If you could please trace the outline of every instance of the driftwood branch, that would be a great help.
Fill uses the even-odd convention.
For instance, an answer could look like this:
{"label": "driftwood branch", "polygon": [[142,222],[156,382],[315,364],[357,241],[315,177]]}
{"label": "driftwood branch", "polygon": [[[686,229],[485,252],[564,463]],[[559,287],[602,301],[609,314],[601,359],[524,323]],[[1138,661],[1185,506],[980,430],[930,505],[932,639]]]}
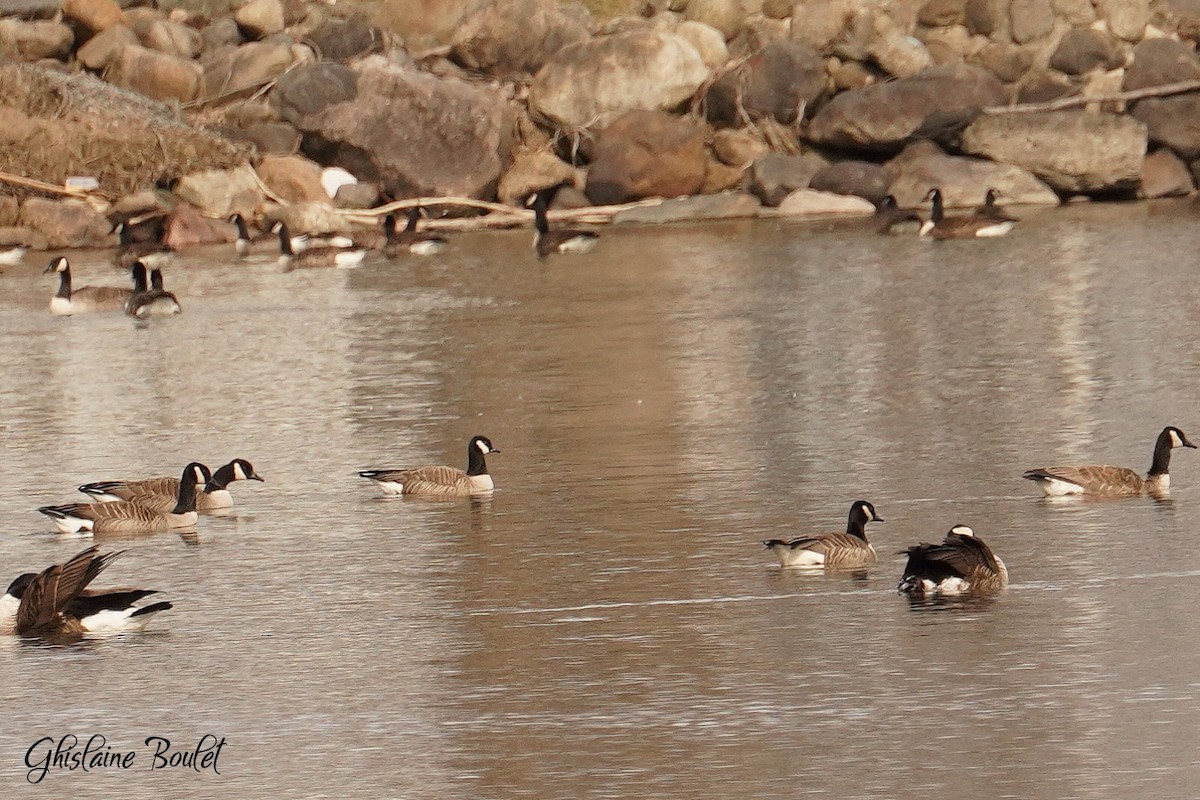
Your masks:
{"label": "driftwood branch", "polygon": [[48,193],[66,196],[81,199],[86,199],[95,193],[94,191],[72,188],[45,182],[5,172],[0,172],[0,182],[6,183]]}
{"label": "driftwood branch", "polygon": [[[428,207],[453,205],[480,209],[490,212],[484,216],[427,220],[421,227],[443,230],[474,230],[492,228],[510,228],[528,225],[534,216],[532,211],[505,205],[461,197],[425,197],[397,201],[366,210],[346,211],[343,216],[351,221],[363,224],[374,224],[380,216],[418,206]],[[603,224],[609,222],[619,212],[634,208],[661,204],[662,198],[650,198],[630,203],[550,211],[548,215],[551,220],[589,224]]]}
{"label": "driftwood branch", "polygon": [[995,115],[1014,113],[1028,113],[1054,111],[1096,103],[1125,102],[1152,97],[1158,97],[1184,93],[1200,90],[1200,80],[1183,81],[1108,95],[1086,96],[1075,96],[1039,103],[1027,103],[1004,106],[993,106],[982,109],[982,114]]}

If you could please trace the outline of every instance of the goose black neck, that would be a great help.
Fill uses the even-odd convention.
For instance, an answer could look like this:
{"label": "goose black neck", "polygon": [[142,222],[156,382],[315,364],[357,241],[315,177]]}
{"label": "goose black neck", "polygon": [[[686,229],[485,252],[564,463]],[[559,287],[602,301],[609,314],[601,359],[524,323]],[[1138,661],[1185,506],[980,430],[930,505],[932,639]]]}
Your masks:
{"label": "goose black neck", "polygon": [[291,243],[290,232],[286,224],[280,223],[278,229],[278,233],[280,241],[280,247],[282,255],[295,256]]}
{"label": "goose black neck", "polygon": [[1172,440],[1169,432],[1163,431],[1159,436],[1156,442],[1151,465],[1147,475],[1150,477],[1168,474],[1169,466],[1172,450]]}
{"label": "goose black neck", "polygon": [[943,199],[940,191],[935,191],[932,196],[932,202],[931,219],[935,224],[942,221],[944,214]]}
{"label": "goose black neck", "polygon": [[847,534],[853,535],[867,542],[865,526],[869,520],[860,508],[855,508],[850,514],[846,531]]}
{"label": "goose black neck", "polygon": [[545,234],[549,232],[548,214],[547,216],[548,205],[544,195],[539,193],[535,198],[533,205],[533,209],[535,214],[535,227],[539,234]]}
{"label": "goose black neck", "polygon": [[416,232],[417,227],[421,211],[419,206],[409,209],[405,231],[408,232]]}
{"label": "goose black neck", "polygon": [[208,484],[205,488],[205,492],[208,492],[225,489],[228,485],[236,479],[234,471],[234,465],[232,462],[221,467],[213,473],[211,478]]}
{"label": "goose black neck", "polygon": [[467,474],[471,476],[482,475],[487,474],[487,470],[484,453],[472,442],[468,447],[468,465]]}
{"label": "goose black neck", "polygon": [[60,273],[60,285],[55,297],[57,297],[69,300],[71,296],[72,288],[72,281],[69,267],[65,267]]}
{"label": "goose black neck", "polygon": [[155,268],[150,272],[151,280],[151,288],[158,292],[163,292],[163,279],[162,270]]}
{"label": "goose black neck", "polygon": [[196,479],[192,469],[188,469],[182,477],[176,507],[170,512],[173,514],[182,514],[195,511],[196,507]]}
{"label": "goose black neck", "polygon": [[129,225],[124,223],[119,226],[118,230],[119,242],[122,247],[127,247],[133,243],[132,234]]}
{"label": "goose black neck", "polygon": [[141,294],[147,292],[147,273],[144,265],[139,261],[134,264],[131,270],[134,286],[134,294]]}
{"label": "goose black neck", "polygon": [[238,214],[234,216],[234,222],[237,228],[239,238],[242,239],[249,240],[250,237],[247,225],[242,215]]}

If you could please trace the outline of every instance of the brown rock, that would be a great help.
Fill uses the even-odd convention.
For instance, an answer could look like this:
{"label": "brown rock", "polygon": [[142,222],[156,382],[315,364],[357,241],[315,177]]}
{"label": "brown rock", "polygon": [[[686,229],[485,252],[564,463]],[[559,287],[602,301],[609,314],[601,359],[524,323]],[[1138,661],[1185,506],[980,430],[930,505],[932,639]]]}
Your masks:
{"label": "brown rock", "polygon": [[700,54],[703,62],[707,67],[714,70],[724,66],[729,59],[729,51],[724,38],[718,31],[700,22],[685,20],[674,27],[673,33],[693,45]]}
{"label": "brown rock", "polygon": [[876,205],[859,197],[837,194],[810,189],[798,189],[785,197],[778,205],[777,214],[781,216],[814,217],[839,216],[868,216],[874,213]]}
{"label": "brown rock", "polygon": [[241,133],[244,138],[253,143],[260,154],[285,155],[295,154],[299,149],[301,138],[299,131],[293,126],[287,123],[279,122],[264,122],[253,124],[243,129]]}
{"label": "brown rock", "polygon": [[194,62],[177,58],[138,46],[126,46],[109,64],[108,80],[113,84],[134,90],[154,99],[188,101],[196,98],[201,90],[203,74],[201,67]]}
{"label": "brown rock", "polygon": [[470,68],[503,77],[535,74],[559,50],[566,45],[586,40],[589,35],[590,16],[579,6],[565,6],[551,0],[491,0],[465,16],[455,31],[451,50],[458,62]]}
{"label": "brown rock", "polygon": [[142,31],[135,31],[145,47],[183,59],[193,59],[199,55],[203,46],[203,38],[198,30],[176,23],[161,19],[155,20]]}
{"label": "brown rock", "polygon": [[1200,0],[1161,0],[1156,5],[1156,13],[1152,22],[1161,29],[1169,33],[1176,33],[1180,39],[1195,44],[1200,38]]}
{"label": "brown rock", "polygon": [[686,19],[702,23],[720,31],[727,41],[733,39],[743,28],[746,15],[739,0],[690,0],[684,13]]}
{"label": "brown rock", "polygon": [[0,247],[25,247],[36,250],[45,250],[49,247],[47,238],[41,233],[29,227],[17,226],[13,224],[0,227]]}
{"label": "brown rock", "polygon": [[115,0],[63,0],[62,7],[64,17],[78,24],[91,33],[97,33],[113,26],[125,23],[124,12]]}
{"label": "brown rock", "polygon": [[176,249],[180,249],[200,245],[218,243],[227,241],[224,229],[203,216],[196,208],[187,203],[178,203],[166,218],[163,239],[164,243]]}
{"label": "brown rock", "polygon": [[966,24],[970,33],[988,36],[1007,29],[1007,20],[1006,15],[1007,5],[1005,0],[967,0],[965,7]]}
{"label": "brown rock", "polygon": [[19,217],[19,204],[16,198],[10,195],[0,195],[0,226],[7,227],[11,227],[16,225]]}
{"label": "brown rock", "polygon": [[180,199],[194,206],[207,216],[224,219],[236,212],[247,215],[253,212],[263,200],[263,194],[253,173],[248,164],[233,169],[223,170],[208,170],[191,173],[180,178],[173,191]]}
{"label": "brown rock", "polygon": [[339,187],[333,199],[335,207],[350,209],[368,209],[377,205],[380,197],[379,186],[371,182],[361,182],[359,183],[347,184]]}
{"label": "brown rock", "polygon": [[838,65],[832,76],[833,83],[835,88],[843,91],[863,88],[876,82],[878,78],[876,74],[861,63],[856,61],[847,61]]}
{"label": "brown rock", "polygon": [[1031,42],[1046,36],[1054,29],[1055,13],[1051,0],[1012,0],[1010,7],[1010,29],[1013,40],[1019,44]]}
{"label": "brown rock", "polygon": [[322,167],[306,158],[299,156],[276,156],[268,155],[263,158],[257,167],[258,176],[273,193],[289,203],[318,202],[328,202],[330,198],[326,192],[322,183]]}
{"label": "brown rock", "polygon": [[1121,65],[1123,61],[1113,40],[1104,32],[1091,29],[1073,29],[1066,33],[1053,53],[1049,63],[1051,67],[1069,75],[1080,75],[1098,68],[1112,69]]}
{"label": "brown rock", "polygon": [[763,5],[763,14],[769,18],[782,20],[791,17],[796,0],[764,0]]}
{"label": "brown rock", "polygon": [[285,25],[284,3],[279,0],[249,0],[235,12],[234,18],[243,34],[250,39],[261,39],[267,36],[284,31]]}
{"label": "brown rock", "polygon": [[732,166],[710,158],[707,162],[704,182],[699,192],[703,195],[708,195],[735,189],[741,188],[745,181],[746,167]]}
{"label": "brown rock", "polygon": [[79,248],[99,246],[111,242],[111,226],[105,217],[80,201],[58,201],[35,197],[27,200],[22,204],[19,221],[21,225],[29,227],[45,236],[49,248]]}
{"label": "brown rock", "polygon": [[576,168],[560,159],[552,153],[546,150],[519,152],[501,177],[498,189],[498,198],[501,203],[517,206],[523,205],[525,199],[535,192],[575,180]]}
{"label": "brown rock", "polygon": [[360,15],[347,18],[332,17],[309,33],[305,41],[312,45],[324,60],[341,62],[381,50],[384,44],[384,36],[381,30]]}
{"label": "brown rock", "polygon": [[1193,93],[1140,100],[1133,107],[1131,115],[1145,124],[1148,131],[1149,140],[1156,144],[1168,147],[1185,160],[1191,161],[1200,158],[1200,96]]}
{"label": "brown rock", "polygon": [[1018,81],[1029,69],[1033,61],[1033,55],[1027,49],[1009,44],[989,43],[978,52],[975,57],[975,62],[991,72],[1006,83],[1012,83]]}
{"label": "brown rock", "polygon": [[851,0],[806,0],[795,5],[792,12],[792,39],[820,51],[824,51],[844,36],[858,16],[865,13],[864,4]]}
{"label": "brown rock", "polygon": [[882,199],[888,192],[888,180],[882,167],[876,164],[869,162],[851,160],[832,163],[821,168],[812,178],[809,185],[811,189],[843,195],[853,195],[864,198],[873,204]]}
{"label": "brown rock", "polygon": [[1130,42],[1139,42],[1143,39],[1146,27],[1149,22],[1149,0],[1099,0],[1095,4],[1100,17],[1106,22],[1109,30],[1117,37]]}
{"label": "brown rock", "polygon": [[24,61],[37,61],[43,59],[61,59],[67,57],[74,45],[75,37],[70,28],[65,25],[54,22],[25,22],[9,19],[0,19],[0,52],[5,51]]}
{"label": "brown rock", "polygon": [[918,21],[923,25],[931,27],[937,27],[966,24],[966,13],[965,4],[960,0],[929,0],[921,8],[918,14]]}
{"label": "brown rock", "polygon": [[1142,41],[1133,49],[1133,63],[1126,71],[1122,85],[1125,92],[1181,81],[1200,79],[1200,56],[1194,48],[1185,43],[1169,39],[1161,38]]}
{"label": "brown rock", "polygon": [[768,152],[768,147],[761,137],[744,130],[723,129],[716,131],[713,137],[712,148],[715,155],[723,164],[743,169]]}
{"label": "brown rock", "polygon": [[1168,149],[1163,148],[1147,155],[1143,165],[1141,188],[1138,196],[1145,198],[1155,198],[1190,194],[1195,188],[1192,177],[1187,165]]}
{"label": "brown rock", "polygon": [[824,64],[818,54],[810,47],[792,41],[779,41],[770,44],[744,61],[737,69],[731,70],[714,83],[707,96],[709,118],[714,121],[732,123],[740,121],[744,112],[754,119],[769,117],[785,124],[795,123],[798,114],[819,98],[827,85]]}
{"label": "brown rock", "polygon": [[768,153],[756,160],[750,168],[748,189],[767,206],[777,206],[790,192],[808,187],[813,176],[827,165],[826,161],[814,152],[808,152],[794,156],[777,153]]}
{"label": "brown rock", "polygon": [[1016,100],[1021,103],[1040,103],[1080,94],[1081,87],[1064,74],[1054,70],[1044,70],[1035,72],[1026,77],[1019,89]]}
{"label": "brown rock", "polygon": [[251,42],[231,50],[226,50],[204,62],[204,97],[226,99],[250,95],[267,83],[281,76],[294,62],[294,54],[291,47],[273,42]]}
{"label": "brown rock", "polygon": [[677,118],[663,112],[649,111],[631,111],[621,116],[597,134],[593,159],[588,171],[585,192],[591,202],[598,205],[622,203],[646,197],[673,197],[694,194],[703,186],[706,172],[705,127],[685,118]]}
{"label": "brown rock", "polygon": [[1058,203],[1058,196],[1045,184],[1028,171],[1019,167],[976,158],[946,155],[934,142],[923,141],[912,144],[883,167],[889,191],[903,208],[913,208],[920,205],[931,188],[941,188],[947,207],[973,207],[980,204],[988,188],[996,188],[1010,203],[1052,205]]}
{"label": "brown rock", "polygon": [[1096,20],[1096,12],[1091,0],[1053,0],[1053,5],[1057,14],[1070,25],[1077,28],[1084,28],[1093,24]]}
{"label": "brown rock", "polygon": [[138,44],[138,40],[134,32],[124,25],[115,25],[93,36],[81,47],[77,50],[76,55],[81,64],[92,70],[103,70],[114,57],[118,53],[126,47]]}

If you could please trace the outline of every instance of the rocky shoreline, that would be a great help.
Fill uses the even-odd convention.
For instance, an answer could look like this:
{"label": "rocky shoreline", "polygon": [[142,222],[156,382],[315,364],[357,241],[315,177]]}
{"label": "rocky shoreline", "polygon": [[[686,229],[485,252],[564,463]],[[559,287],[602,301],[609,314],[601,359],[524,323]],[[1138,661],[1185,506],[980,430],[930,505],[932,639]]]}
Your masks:
{"label": "rocky shoreline", "polygon": [[231,213],[314,232],[352,229],[417,198],[456,219],[443,223],[460,227],[529,224],[522,202],[530,193],[557,184],[560,216],[591,221],[665,222],[718,217],[868,214],[885,194],[913,208],[937,185],[951,207],[975,206],[992,187],[1010,204],[1055,204],[1076,197],[1129,199],[1191,194],[1200,171],[1200,0],[629,0],[624,13],[598,20],[583,6],[546,0],[434,0],[329,4],[296,0],[0,0],[0,244],[52,249],[112,245],[114,220],[163,219],[152,231],[175,247],[232,239]]}

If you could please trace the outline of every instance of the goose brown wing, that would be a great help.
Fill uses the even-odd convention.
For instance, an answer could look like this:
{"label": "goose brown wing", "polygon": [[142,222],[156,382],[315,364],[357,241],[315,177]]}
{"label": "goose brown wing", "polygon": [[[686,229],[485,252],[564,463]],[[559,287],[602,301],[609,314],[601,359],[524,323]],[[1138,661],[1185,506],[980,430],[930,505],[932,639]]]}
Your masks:
{"label": "goose brown wing", "polygon": [[394,480],[404,484],[404,494],[451,495],[470,492],[470,482],[466,473],[460,469],[447,466],[430,466],[401,471]]}
{"label": "goose brown wing", "polygon": [[1050,478],[1076,484],[1093,493],[1137,493],[1141,491],[1143,480],[1139,474],[1132,469],[1108,465],[1081,465],[1079,466],[1058,466],[1026,471],[1025,477],[1032,479],[1041,478]]}
{"label": "goose brown wing", "polygon": [[139,492],[127,494],[124,499],[127,502],[158,513],[166,513],[172,511],[177,504],[177,489],[175,494],[170,495],[164,494]]}
{"label": "goose brown wing", "polygon": [[151,531],[170,527],[169,521],[164,513],[127,501],[117,501],[105,503],[80,504],[58,507],[72,516],[93,520],[95,532],[136,532]]}
{"label": "goose brown wing", "polygon": [[180,478],[160,477],[150,479],[131,481],[103,481],[84,485],[81,490],[93,490],[116,496],[126,500],[130,500],[137,496],[152,495],[164,495],[175,499],[179,494]]}
{"label": "goose brown wing", "polygon": [[60,614],[67,605],[78,597],[90,581],[100,574],[119,553],[100,554],[97,546],[93,546],[75,556],[63,565],[54,565],[42,571],[28,586],[18,608],[16,629],[17,633],[27,633],[54,627],[60,618]]}
{"label": "goose brown wing", "polygon": [[792,549],[804,549],[824,554],[828,554],[831,550],[844,549],[867,549],[866,543],[858,537],[846,532],[820,534],[796,538],[786,543]]}

